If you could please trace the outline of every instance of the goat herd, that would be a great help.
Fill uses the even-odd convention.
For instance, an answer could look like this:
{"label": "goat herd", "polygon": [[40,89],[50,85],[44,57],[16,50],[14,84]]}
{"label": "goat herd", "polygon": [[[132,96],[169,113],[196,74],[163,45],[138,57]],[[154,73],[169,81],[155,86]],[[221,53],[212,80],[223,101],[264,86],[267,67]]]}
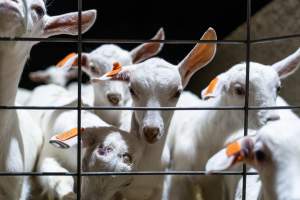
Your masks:
{"label": "goat herd", "polygon": [[[159,199],[182,200],[199,198],[199,194],[205,200],[242,199],[243,183],[239,175],[210,175],[215,172],[231,169],[241,172],[241,163],[248,163],[250,173],[257,171],[259,175],[249,175],[247,179],[247,199],[284,200],[300,199],[300,143],[298,139],[300,135],[300,122],[297,115],[288,109],[274,110],[257,108],[248,111],[248,136],[244,137],[244,110],[212,109],[194,111],[184,110],[120,110],[82,109],[81,114],[81,140],[82,164],[81,168],[83,172],[121,172],[174,170],[195,171],[206,170],[207,176],[170,175],[166,176],[135,175],[109,176],[83,176],[81,181],[81,200],[108,200],[112,199],[145,200]],[[246,96],[250,106],[259,107],[288,106],[278,94],[281,87],[281,80],[296,71],[300,64],[300,50],[270,66],[250,61],[249,92],[246,91],[246,64],[242,63],[235,65],[225,72],[217,76],[202,92],[202,100],[192,93],[183,91],[193,74],[208,64],[215,56],[217,44],[202,41],[217,39],[215,31],[210,27],[203,35],[201,40],[182,61],[175,65],[157,57],[151,58],[160,52],[163,45],[157,42],[141,44],[129,52],[115,45],[103,45],[89,53],[83,53],[80,57],[75,53],[71,53],[56,65],[30,74],[31,80],[48,83],[29,91],[18,87],[23,68],[32,48],[36,41],[1,41],[0,52],[0,106],[77,106],[77,83],[66,85],[69,79],[76,77],[79,58],[83,70],[90,78],[90,84],[82,84],[82,107],[103,106],[153,107],[209,107],[244,106]],[[77,172],[77,127],[78,111],[70,109],[46,110],[4,109],[0,110],[1,119],[0,166],[1,172]],[[74,12],[56,16],[47,15],[44,0],[0,0],[0,37],[11,38],[22,37],[45,38],[59,34],[77,35],[78,13]],[[44,176],[36,176],[35,182],[26,176],[1,176],[0,181],[0,200],[52,199],[69,200],[76,199],[76,179],[71,176]],[[96,20],[97,13],[94,9],[82,12],[82,32],[89,30]],[[164,32],[161,28],[152,40],[165,40]]]}

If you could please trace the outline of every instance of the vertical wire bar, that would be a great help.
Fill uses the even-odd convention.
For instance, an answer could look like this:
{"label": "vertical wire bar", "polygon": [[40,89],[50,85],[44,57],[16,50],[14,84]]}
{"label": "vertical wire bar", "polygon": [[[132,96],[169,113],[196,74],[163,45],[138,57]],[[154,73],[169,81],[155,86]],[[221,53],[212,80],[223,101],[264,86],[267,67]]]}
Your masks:
{"label": "vertical wire bar", "polygon": [[[246,33],[246,91],[245,100],[244,119],[244,136],[247,136],[248,134],[248,122],[249,102],[249,79],[250,65],[250,61],[251,41],[251,0],[247,0],[247,14],[246,18],[247,22]],[[245,163],[243,166],[243,181],[242,196],[242,200],[246,200],[247,180],[247,167]]]}
{"label": "vertical wire bar", "polygon": [[78,39],[77,43],[78,53],[78,90],[77,113],[78,117],[77,122],[78,122],[77,126],[78,132],[78,139],[77,144],[78,142],[77,151],[77,200],[81,200],[81,92],[82,74],[82,70],[81,66],[82,62],[81,63],[82,49],[82,34],[81,25],[82,21],[81,17],[82,9],[82,0],[78,0]]}

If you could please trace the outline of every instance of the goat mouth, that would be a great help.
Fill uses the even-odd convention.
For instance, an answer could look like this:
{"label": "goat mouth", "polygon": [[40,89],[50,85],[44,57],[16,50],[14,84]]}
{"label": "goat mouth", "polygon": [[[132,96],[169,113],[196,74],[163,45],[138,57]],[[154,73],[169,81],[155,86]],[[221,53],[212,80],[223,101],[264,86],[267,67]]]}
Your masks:
{"label": "goat mouth", "polygon": [[146,137],[144,137],[147,143],[152,144],[156,143],[158,141],[158,137],[155,137],[151,138],[144,136]]}

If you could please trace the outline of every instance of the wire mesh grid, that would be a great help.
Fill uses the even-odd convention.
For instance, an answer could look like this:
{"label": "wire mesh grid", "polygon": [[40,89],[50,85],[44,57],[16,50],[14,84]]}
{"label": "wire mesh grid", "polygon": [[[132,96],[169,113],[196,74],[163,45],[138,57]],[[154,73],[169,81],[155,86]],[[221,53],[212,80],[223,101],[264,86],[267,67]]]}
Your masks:
{"label": "wire mesh grid", "polygon": [[[76,39],[72,38],[28,38],[24,37],[20,38],[9,38],[1,37],[0,41],[33,41],[46,42],[77,43],[77,49],[79,58],[81,57],[82,51],[82,45],[86,43],[112,43],[129,44],[151,42],[155,42],[169,44],[184,44],[207,43],[242,45],[246,45],[246,49],[245,53],[246,57],[246,89],[245,102],[244,106],[208,107],[126,107],[104,106],[82,107],[81,101],[81,88],[82,80],[81,59],[78,59],[78,86],[77,91],[78,95],[77,106],[63,107],[48,106],[44,107],[38,106],[16,106],[0,105],[0,109],[14,109],[37,110],[77,110],[78,115],[77,124],[79,133],[78,136],[77,161],[77,171],[65,173],[59,172],[22,172],[16,173],[4,172],[0,172],[0,176],[77,176],[77,199],[81,200],[81,176],[109,176],[113,175],[117,176],[130,175],[136,176],[143,175],[155,176],[170,175],[206,175],[205,171],[147,171],[125,172],[81,172],[81,111],[84,110],[244,110],[244,135],[248,135],[248,114],[249,110],[262,110],[285,109],[299,109],[300,106],[283,106],[261,107],[249,106],[249,78],[250,62],[251,58],[250,51],[252,44],[264,43],[293,38],[300,38],[300,34],[287,35],[275,37],[262,38],[253,40],[251,37],[251,0],[247,0],[246,21],[246,40],[207,40],[203,41],[195,40],[142,40],[134,39],[130,40],[126,39],[88,39],[82,37],[81,22],[82,4],[82,0],[78,0],[78,35]],[[241,171],[226,171],[214,173],[210,175],[242,175],[243,180],[242,199],[246,200],[246,179],[247,175],[257,175],[257,172],[247,172],[246,163]]]}

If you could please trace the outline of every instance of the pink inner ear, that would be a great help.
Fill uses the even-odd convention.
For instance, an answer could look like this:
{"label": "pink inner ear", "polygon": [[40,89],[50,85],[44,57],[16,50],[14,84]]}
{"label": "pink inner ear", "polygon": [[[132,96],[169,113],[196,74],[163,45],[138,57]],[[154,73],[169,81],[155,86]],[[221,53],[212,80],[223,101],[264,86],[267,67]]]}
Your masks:
{"label": "pink inner ear", "polygon": [[[79,29],[77,28],[78,22],[78,14],[76,13],[69,13],[71,14],[67,14],[64,16],[56,16],[55,19],[48,24],[47,24],[45,28],[45,32],[51,32],[49,33],[56,32],[60,32],[60,31],[65,29],[65,30],[70,28],[75,29]],[[81,20],[81,24],[85,25],[89,23],[91,19],[91,16],[89,15],[82,15]]]}

